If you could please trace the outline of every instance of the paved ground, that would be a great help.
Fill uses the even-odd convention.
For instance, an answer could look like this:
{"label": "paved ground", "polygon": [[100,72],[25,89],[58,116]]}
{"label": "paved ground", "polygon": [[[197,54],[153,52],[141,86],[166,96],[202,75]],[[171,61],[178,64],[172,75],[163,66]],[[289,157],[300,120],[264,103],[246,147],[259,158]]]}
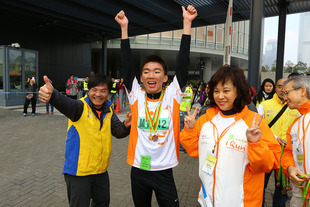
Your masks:
{"label": "paved ground", "polygon": [[[40,206],[53,206],[57,207],[68,206],[65,183],[61,173],[64,161],[64,156],[66,135],[67,119],[56,110],[54,115],[45,115],[45,105],[39,104],[37,108],[37,113],[35,117],[30,116],[22,117],[22,106],[12,107],[0,107],[0,207],[19,206],[33,207]],[[126,162],[128,137],[120,140],[113,138],[113,147],[111,157],[111,163],[108,169],[110,177],[111,187],[111,207],[129,207],[133,206],[130,187],[130,167]],[[198,173],[198,159],[189,157],[187,154],[180,154],[180,164],[174,170],[174,175],[180,201],[180,206],[185,207],[198,207],[197,196],[200,184]],[[273,179],[271,181],[267,190],[266,201],[266,206],[272,206]],[[118,114],[119,118],[123,121],[127,109]],[[153,206],[158,206],[154,197],[153,199]]]}

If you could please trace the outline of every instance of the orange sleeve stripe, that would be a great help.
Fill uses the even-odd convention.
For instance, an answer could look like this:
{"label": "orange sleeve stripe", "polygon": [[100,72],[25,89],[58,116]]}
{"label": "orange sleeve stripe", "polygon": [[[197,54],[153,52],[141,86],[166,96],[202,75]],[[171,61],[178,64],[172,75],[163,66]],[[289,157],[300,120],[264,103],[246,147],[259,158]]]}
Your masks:
{"label": "orange sleeve stripe", "polygon": [[133,105],[131,105],[132,120],[131,124],[132,122],[130,133],[128,148],[127,161],[128,164],[132,166],[134,162],[135,157],[135,153],[138,137],[138,129],[137,125],[138,121],[138,102],[137,99]]}
{"label": "orange sleeve stripe", "polygon": [[177,157],[178,162],[179,160],[179,156],[180,138],[180,122],[179,111],[180,105],[174,98],[173,100],[173,110],[172,114],[173,124],[174,138],[175,142],[175,146]]}

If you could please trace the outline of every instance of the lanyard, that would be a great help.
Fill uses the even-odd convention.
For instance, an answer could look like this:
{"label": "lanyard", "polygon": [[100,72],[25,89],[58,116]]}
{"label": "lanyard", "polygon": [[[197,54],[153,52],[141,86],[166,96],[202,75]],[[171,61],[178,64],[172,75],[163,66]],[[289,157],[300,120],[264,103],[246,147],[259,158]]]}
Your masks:
{"label": "lanyard", "polygon": [[297,135],[299,142],[298,146],[296,150],[299,151],[299,147],[302,143],[303,147],[303,157],[304,161],[303,165],[304,169],[304,173],[307,174],[306,167],[305,162],[306,164],[305,149],[305,134],[307,131],[310,123],[309,121],[306,127],[306,129],[304,128],[305,124],[304,123],[306,115],[303,118],[302,122],[302,126],[303,134],[302,138],[300,139],[299,135],[300,125],[300,119],[298,120],[298,124]]}
{"label": "lanyard", "polygon": [[157,105],[153,118],[151,118],[147,104],[147,94],[145,94],[145,108],[146,118],[149,128],[150,132],[156,132],[158,127],[158,122],[160,115],[162,107],[163,93],[163,91],[161,91],[161,93],[158,104]]}
{"label": "lanyard", "polygon": [[[218,146],[220,141],[228,131],[237,121],[235,121],[230,125],[222,132],[220,136],[218,136],[219,133],[217,132],[217,136],[215,136],[215,132],[216,126],[211,120],[211,122],[213,125],[213,135],[215,144],[213,148],[212,153],[214,153],[216,146]],[[217,140],[215,140],[215,137],[217,137]]]}
{"label": "lanyard", "polygon": [[[306,205],[306,202],[307,200],[310,196],[309,188],[310,182],[310,180],[308,180],[307,179],[306,184],[304,188],[300,188],[301,196],[302,194],[303,203],[303,207],[307,206]],[[309,175],[310,175],[310,174],[306,174],[299,177],[300,178],[304,178]],[[309,204],[310,206],[310,202],[309,200]]]}

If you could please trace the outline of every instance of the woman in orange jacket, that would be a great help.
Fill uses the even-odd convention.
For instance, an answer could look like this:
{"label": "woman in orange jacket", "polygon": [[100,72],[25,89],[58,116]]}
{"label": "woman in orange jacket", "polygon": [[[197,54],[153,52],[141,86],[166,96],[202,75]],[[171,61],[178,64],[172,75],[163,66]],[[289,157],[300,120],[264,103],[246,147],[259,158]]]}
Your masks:
{"label": "woman in orange jacket", "polygon": [[199,194],[198,202],[203,206],[246,206],[262,206],[264,182],[264,174],[279,166],[279,160],[281,149],[267,123],[263,118],[256,113],[249,110],[247,106],[251,100],[249,92],[249,85],[241,69],[228,66],[223,66],[213,75],[209,83],[209,89],[208,96],[210,100],[210,109],[195,122],[195,119],[198,109],[192,114],[188,110],[188,115],[185,119],[185,127],[181,133],[181,140],[182,144],[190,156],[199,157],[199,174],[202,185]]}

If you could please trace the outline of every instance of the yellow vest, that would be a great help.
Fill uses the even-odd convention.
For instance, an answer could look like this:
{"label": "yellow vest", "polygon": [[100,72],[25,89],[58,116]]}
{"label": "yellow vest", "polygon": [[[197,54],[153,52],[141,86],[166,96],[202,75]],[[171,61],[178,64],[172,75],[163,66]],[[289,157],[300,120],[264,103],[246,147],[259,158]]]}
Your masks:
{"label": "yellow vest", "polygon": [[182,99],[180,106],[180,111],[187,111],[186,107],[187,105],[190,111],[191,108],[191,104],[193,97],[193,92],[191,87],[189,85],[188,87],[187,85],[186,90]]}
{"label": "yellow vest", "polygon": [[83,83],[83,89],[84,91],[88,91],[89,89],[88,88],[88,84],[85,80]]}
{"label": "yellow vest", "polygon": [[264,101],[265,103],[265,98],[263,97],[261,101],[262,102],[258,102],[258,100],[255,105],[257,108],[258,106],[258,105],[263,103]]}
{"label": "yellow vest", "polygon": [[100,130],[100,121],[95,115],[89,105],[90,101],[88,95],[79,100],[84,102],[84,107],[83,112],[79,120],[73,123],[69,118],[68,125],[66,146],[65,161],[63,174],[68,174],[78,176],[83,176],[104,173],[107,169],[110,161],[111,147],[112,147],[111,140],[111,117],[113,112],[110,104],[109,103],[110,112],[104,115],[102,127]]}
{"label": "yellow vest", "polygon": [[118,91],[114,90],[116,89],[116,84],[115,81],[112,85],[112,88],[110,93],[114,94]]}
{"label": "yellow vest", "polygon": [[[274,124],[271,128],[272,132],[278,137],[286,141],[287,140],[286,133],[289,127],[294,121],[295,119],[299,117],[299,111],[295,109],[293,110],[288,107],[285,111]],[[261,103],[263,107],[264,113],[265,118],[268,124],[269,124],[282,108],[283,107],[285,103],[282,103],[277,94],[275,93],[272,99],[267,100]]]}

